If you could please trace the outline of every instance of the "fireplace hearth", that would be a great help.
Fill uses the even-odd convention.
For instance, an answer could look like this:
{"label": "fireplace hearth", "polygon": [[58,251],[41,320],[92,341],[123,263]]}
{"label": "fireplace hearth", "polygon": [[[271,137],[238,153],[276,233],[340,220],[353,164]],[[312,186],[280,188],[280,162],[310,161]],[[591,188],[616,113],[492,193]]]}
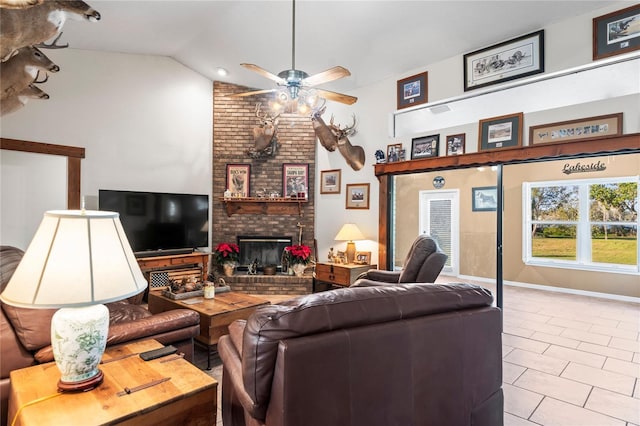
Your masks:
{"label": "fireplace hearth", "polygon": [[292,237],[288,236],[237,236],[237,243],[240,250],[238,271],[247,271],[251,263],[257,260],[258,264],[258,271],[263,271],[264,265],[276,265],[278,272],[282,271],[281,261],[284,248],[292,244]]}

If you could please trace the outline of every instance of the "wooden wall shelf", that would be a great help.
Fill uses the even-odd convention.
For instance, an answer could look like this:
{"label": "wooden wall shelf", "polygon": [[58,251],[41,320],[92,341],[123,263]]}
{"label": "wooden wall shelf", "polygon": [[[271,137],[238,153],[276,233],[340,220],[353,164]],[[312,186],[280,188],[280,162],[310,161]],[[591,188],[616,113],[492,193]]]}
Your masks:
{"label": "wooden wall shelf", "polygon": [[228,216],[235,214],[251,214],[274,215],[303,215],[303,205],[309,201],[305,199],[269,198],[245,197],[247,198],[219,198],[224,204]]}

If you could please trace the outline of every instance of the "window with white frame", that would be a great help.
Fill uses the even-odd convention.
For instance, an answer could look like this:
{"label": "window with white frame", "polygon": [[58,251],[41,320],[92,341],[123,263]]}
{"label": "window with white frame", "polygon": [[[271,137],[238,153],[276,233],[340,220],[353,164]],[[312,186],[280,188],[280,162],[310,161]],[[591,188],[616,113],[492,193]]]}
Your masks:
{"label": "window with white frame", "polygon": [[523,187],[523,209],[524,213],[523,240],[523,259],[526,264],[617,272],[640,273],[639,260],[638,228],[640,224],[638,213],[639,202],[638,196],[639,176],[632,177],[534,182],[524,182]]}

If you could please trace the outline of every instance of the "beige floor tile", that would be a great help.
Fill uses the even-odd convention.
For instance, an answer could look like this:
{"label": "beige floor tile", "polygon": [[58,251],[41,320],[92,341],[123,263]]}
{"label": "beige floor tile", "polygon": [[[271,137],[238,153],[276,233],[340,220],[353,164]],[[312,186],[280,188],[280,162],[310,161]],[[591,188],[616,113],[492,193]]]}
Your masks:
{"label": "beige floor tile", "polygon": [[544,372],[558,376],[565,368],[569,362],[567,361],[547,356],[540,354],[519,349],[516,349],[508,355],[503,360],[514,364]]}
{"label": "beige floor tile", "polygon": [[503,361],[503,382],[511,384],[526,370],[526,368],[518,365]]}
{"label": "beige floor tile", "polygon": [[564,402],[549,397],[545,397],[533,414],[530,419],[537,424],[548,426],[626,426],[624,421],[607,416]]}
{"label": "beige floor tile", "polygon": [[638,336],[638,333],[634,331],[622,329],[618,327],[606,327],[598,325],[593,325],[589,331],[594,333],[601,334],[618,337],[624,339],[633,340],[637,340]]}
{"label": "beige floor tile", "polygon": [[529,418],[542,399],[543,395],[508,384],[503,384],[504,402],[504,409],[505,413],[509,413],[522,418]]}
{"label": "beige floor tile", "polygon": [[591,317],[587,319],[584,320],[589,322],[594,325],[598,325],[606,327],[616,327],[619,325],[620,321],[612,319],[610,319],[599,317]]}
{"label": "beige floor tile", "polygon": [[507,334],[503,334],[502,339],[503,344],[511,347],[518,348],[537,353],[543,353],[550,345],[546,343],[542,342],[535,341],[517,336]]}
{"label": "beige floor tile", "polygon": [[608,358],[603,367],[604,370],[615,372],[623,374],[637,378],[640,378],[640,364],[620,360],[612,358]]}
{"label": "beige floor tile", "polygon": [[610,342],[608,346],[613,348],[625,350],[633,352],[640,352],[640,343],[636,340],[632,340],[624,339],[617,337],[612,337]]}
{"label": "beige floor tile", "polygon": [[508,413],[504,413],[504,426],[536,426],[536,424],[522,418],[513,415]]}
{"label": "beige floor tile", "polygon": [[638,399],[602,389],[594,388],[585,404],[585,408],[636,424],[640,424],[640,402]]}
{"label": "beige floor tile", "polygon": [[562,327],[580,330],[584,331],[588,331],[592,326],[592,324],[583,321],[579,321],[563,318],[555,317],[548,321],[548,324]]}
{"label": "beige floor tile", "polygon": [[592,353],[603,355],[608,357],[612,357],[618,359],[629,361],[633,358],[633,352],[607,347],[608,346],[597,345],[589,343],[581,342],[577,349]]}
{"label": "beige floor tile", "polygon": [[505,324],[504,324],[503,328],[503,332],[507,334],[518,336],[526,338],[530,338],[535,332],[535,331],[511,325]]}
{"label": "beige floor tile", "polygon": [[575,363],[570,363],[560,376],[564,378],[620,393],[626,395],[631,396],[635,385],[635,378],[630,376],[603,370]]}
{"label": "beige floor tile", "polygon": [[528,322],[532,321],[536,322],[545,323],[551,319],[552,317],[548,315],[542,315],[534,313],[526,312],[511,310],[505,305],[505,310],[504,308],[505,315],[513,319]]}
{"label": "beige floor tile", "polygon": [[640,321],[640,313],[639,313],[636,305],[630,303],[628,304],[621,304],[601,312],[599,316],[603,318],[627,322],[634,322]]}
{"label": "beige floor tile", "polygon": [[570,348],[575,348],[579,345],[580,341],[557,335],[555,335],[539,332],[537,332],[530,336],[531,340],[536,340],[554,344]]}
{"label": "beige floor tile", "polygon": [[591,386],[571,380],[529,369],[522,374],[513,385],[534,392],[552,397],[575,405],[582,406],[586,400],[592,388]]}
{"label": "beige floor tile", "polygon": [[640,399],[640,380],[637,379],[636,381],[636,385],[634,390],[634,394],[633,397],[636,398]]}
{"label": "beige floor tile", "polygon": [[578,350],[555,345],[553,345],[544,352],[544,355],[556,358],[579,363],[580,364],[586,365],[597,368],[602,368],[607,357],[601,355],[588,353],[583,351]]}
{"label": "beige floor tile", "polygon": [[502,345],[502,356],[504,359],[504,355],[505,356],[513,350],[514,350],[514,347],[505,345]]}
{"label": "beige floor tile", "polygon": [[640,321],[634,322],[621,321],[618,326],[618,328],[625,330],[633,331],[638,332],[640,333]]}
{"label": "beige floor tile", "polygon": [[552,335],[560,335],[564,331],[565,327],[557,326],[544,323],[534,322],[529,322],[527,323],[522,323],[519,327],[526,329],[530,329],[535,331]]}
{"label": "beige floor tile", "polygon": [[640,363],[640,353],[634,353],[633,355],[632,362],[636,363]]}
{"label": "beige floor tile", "polygon": [[612,339],[612,337],[600,334],[593,333],[579,330],[569,329],[565,329],[561,334],[561,336],[581,341],[600,345],[607,346]]}

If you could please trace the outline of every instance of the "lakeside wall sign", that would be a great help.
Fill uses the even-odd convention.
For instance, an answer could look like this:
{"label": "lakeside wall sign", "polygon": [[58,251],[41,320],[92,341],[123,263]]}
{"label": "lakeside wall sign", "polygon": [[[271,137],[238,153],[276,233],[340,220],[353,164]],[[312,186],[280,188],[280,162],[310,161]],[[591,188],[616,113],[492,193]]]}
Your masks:
{"label": "lakeside wall sign", "polygon": [[600,172],[606,170],[606,165],[601,161],[596,161],[598,162],[593,162],[589,164],[583,164],[579,162],[573,165],[568,164],[568,163],[563,166],[562,173],[569,175],[575,173],[596,172]]}

